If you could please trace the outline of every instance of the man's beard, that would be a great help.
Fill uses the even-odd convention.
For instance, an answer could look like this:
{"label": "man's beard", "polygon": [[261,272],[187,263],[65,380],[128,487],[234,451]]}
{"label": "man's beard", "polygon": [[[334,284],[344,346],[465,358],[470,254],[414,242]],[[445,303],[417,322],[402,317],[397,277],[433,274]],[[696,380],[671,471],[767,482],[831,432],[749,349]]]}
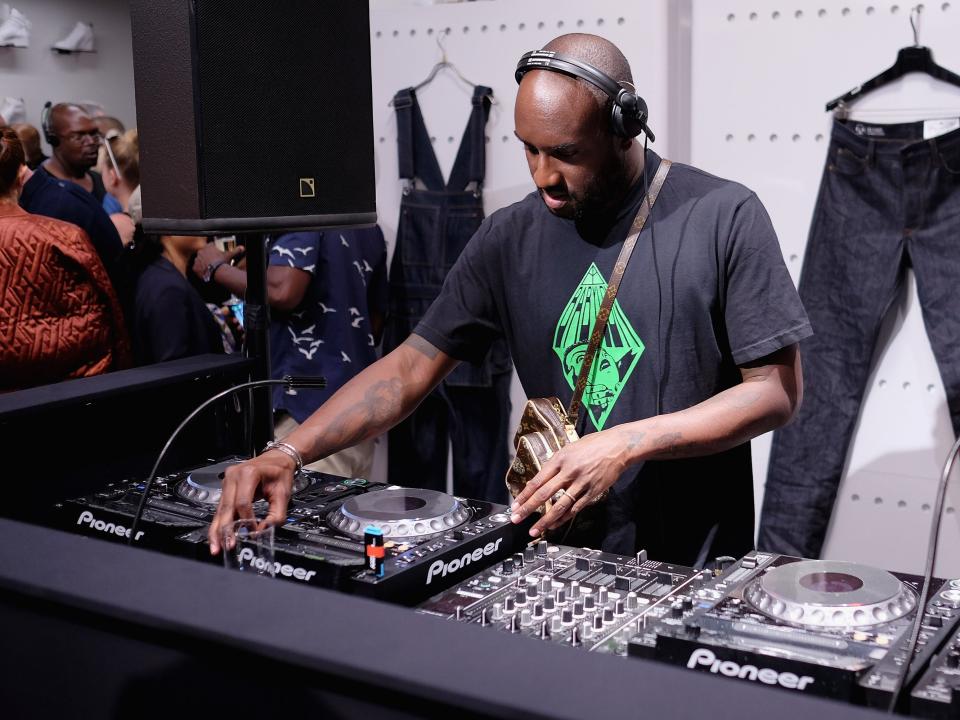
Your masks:
{"label": "man's beard", "polygon": [[[626,168],[619,163],[615,162],[595,176],[590,184],[581,192],[575,194],[568,191],[569,204],[562,216],[572,219],[578,224],[592,224],[601,220],[622,201],[629,184]],[[541,197],[544,190],[540,190]]]}

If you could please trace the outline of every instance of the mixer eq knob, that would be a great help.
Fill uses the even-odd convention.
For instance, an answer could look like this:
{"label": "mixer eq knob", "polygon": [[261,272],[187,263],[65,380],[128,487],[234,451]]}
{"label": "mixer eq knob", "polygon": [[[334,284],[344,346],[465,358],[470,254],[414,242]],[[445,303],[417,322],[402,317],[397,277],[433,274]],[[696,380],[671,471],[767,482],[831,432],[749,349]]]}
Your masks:
{"label": "mixer eq knob", "polygon": [[583,601],[583,606],[586,611],[592,611],[596,608],[596,603],[593,594],[588,594],[590,595],[586,595]]}
{"label": "mixer eq knob", "polygon": [[506,575],[511,575],[514,571],[514,561],[512,557],[503,560],[501,564],[501,574]]}
{"label": "mixer eq knob", "polygon": [[573,610],[570,608],[564,608],[561,614],[561,621],[564,625],[568,625],[572,624],[573,620]]}
{"label": "mixer eq knob", "polygon": [[636,592],[631,591],[627,594],[626,599],[626,607],[628,611],[633,611],[637,609],[639,605],[639,600],[638,596]]}
{"label": "mixer eq knob", "polygon": [[605,608],[603,612],[603,620],[604,624],[612,623],[614,620],[614,615],[613,610],[609,608]]}
{"label": "mixer eq knob", "polygon": [[509,625],[509,629],[511,633],[517,633],[521,632],[520,618],[515,614],[511,617]]}
{"label": "mixer eq knob", "polygon": [[614,616],[621,617],[626,614],[625,605],[624,600],[616,600],[614,610]]}
{"label": "mixer eq knob", "polygon": [[580,586],[579,582],[574,580],[570,584],[568,596],[575,601],[580,595]]}
{"label": "mixer eq knob", "polygon": [[537,543],[535,549],[536,555],[539,557],[546,557],[548,553],[548,543],[542,540]]}
{"label": "mixer eq knob", "polygon": [[554,596],[548,594],[543,601],[543,607],[545,612],[553,612],[556,607],[556,602]]}
{"label": "mixer eq knob", "polygon": [[573,612],[573,616],[578,619],[584,618],[584,605],[582,601],[579,601],[574,604]]}
{"label": "mixer eq knob", "polygon": [[481,612],[480,619],[480,625],[484,627],[491,625],[490,616],[490,612],[488,608],[483,608]]}
{"label": "mixer eq knob", "polygon": [[535,549],[531,546],[527,546],[523,551],[523,559],[525,563],[529,563],[534,561],[535,557]]}
{"label": "mixer eq knob", "polygon": [[609,599],[609,593],[605,587],[601,587],[598,593],[598,599],[597,601],[601,606],[606,605]]}
{"label": "mixer eq knob", "polygon": [[533,618],[530,609],[523,609],[520,614],[520,622],[522,626],[527,626],[531,624]]}
{"label": "mixer eq knob", "polygon": [[534,620],[541,620],[544,616],[544,604],[538,603],[534,606],[532,616]]}
{"label": "mixer eq knob", "polygon": [[546,640],[551,637],[551,632],[549,624],[546,620],[540,624],[539,635],[540,639]]}
{"label": "mixer eq knob", "polygon": [[504,613],[511,613],[515,611],[515,598],[512,596],[507,596],[503,602],[503,609]]}
{"label": "mixer eq knob", "polygon": [[540,586],[540,593],[544,595],[549,594],[552,590],[552,578],[546,577],[541,579]]}
{"label": "mixer eq knob", "polygon": [[527,594],[525,590],[521,589],[516,591],[515,596],[515,602],[517,606],[523,606],[527,604]]}

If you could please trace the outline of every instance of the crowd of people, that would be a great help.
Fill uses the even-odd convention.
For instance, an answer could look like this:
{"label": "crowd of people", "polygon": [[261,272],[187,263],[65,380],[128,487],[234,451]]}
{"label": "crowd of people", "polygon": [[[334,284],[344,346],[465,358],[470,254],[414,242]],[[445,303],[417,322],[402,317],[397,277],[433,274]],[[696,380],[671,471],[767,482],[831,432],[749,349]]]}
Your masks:
{"label": "crowd of people", "polygon": [[[6,126],[0,118],[0,393],[200,354],[232,352],[243,349],[242,302],[246,284],[242,245],[223,252],[215,241],[201,236],[159,235],[143,233],[138,133],[111,116],[93,116],[79,103],[58,103],[47,109],[40,129],[25,123]],[[371,230],[284,234],[270,239],[269,296],[273,318],[273,366],[331,378],[331,391],[374,360],[386,301],[386,247],[381,231]],[[278,393],[276,406],[287,424],[302,420],[323,400],[314,398],[312,407]]]}

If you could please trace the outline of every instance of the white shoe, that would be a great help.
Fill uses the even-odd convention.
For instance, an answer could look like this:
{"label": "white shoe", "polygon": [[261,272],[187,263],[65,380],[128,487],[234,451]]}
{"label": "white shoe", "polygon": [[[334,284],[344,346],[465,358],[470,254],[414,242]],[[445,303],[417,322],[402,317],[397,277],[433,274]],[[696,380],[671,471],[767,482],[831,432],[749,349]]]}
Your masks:
{"label": "white shoe", "polygon": [[78,22],[70,33],[64,38],[53,45],[52,48],[60,53],[79,52],[95,52],[93,27],[91,23]]}
{"label": "white shoe", "polygon": [[5,124],[9,125],[26,122],[26,116],[24,100],[22,98],[8,97],[0,98],[0,124]]}
{"label": "white shoe", "polygon": [[29,46],[29,34],[32,24],[24,15],[14,8],[10,8],[9,14],[0,26],[0,46],[25,48]]}

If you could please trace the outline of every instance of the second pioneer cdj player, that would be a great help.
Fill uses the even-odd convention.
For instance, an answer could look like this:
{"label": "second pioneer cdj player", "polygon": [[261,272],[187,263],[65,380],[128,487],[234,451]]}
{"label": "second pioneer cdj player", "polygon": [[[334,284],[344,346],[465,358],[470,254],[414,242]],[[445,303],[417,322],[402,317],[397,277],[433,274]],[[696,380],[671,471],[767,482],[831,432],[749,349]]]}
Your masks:
{"label": "second pioneer cdj player", "polygon": [[[608,283],[615,272],[624,274],[585,391],[578,440],[552,457],[512,509],[513,522],[526,522],[548,497],[556,499],[551,509],[529,531],[535,537],[567,521],[609,490],[588,537],[577,527],[565,541],[629,557],[642,546],[653,556],[693,567],[716,555],[742,556],[753,547],[753,492],[749,439],[787,423],[800,401],[801,377],[797,343],[811,332],[767,214],[755,194],[742,186],[680,164],[669,165],[637,139],[643,131],[651,141],[645,102],[635,92],[630,67],[618,47],[595,35],[575,34],[558,37],[540,51],[525,55],[518,64],[515,126],[537,191],[490,216],[468,244],[448,276],[440,296],[404,344],[354,378],[279,446],[226,472],[222,499],[210,532],[210,549],[217,554],[219,529],[238,516],[248,516],[258,492],[270,502],[267,522],[282,523],[291,494],[293,472],[304,464],[381,434],[405,417],[458,363],[482,357],[495,337],[506,336],[524,390],[530,397],[556,396],[568,402]],[[659,188],[658,198],[634,245],[626,242],[648,199]]]}

